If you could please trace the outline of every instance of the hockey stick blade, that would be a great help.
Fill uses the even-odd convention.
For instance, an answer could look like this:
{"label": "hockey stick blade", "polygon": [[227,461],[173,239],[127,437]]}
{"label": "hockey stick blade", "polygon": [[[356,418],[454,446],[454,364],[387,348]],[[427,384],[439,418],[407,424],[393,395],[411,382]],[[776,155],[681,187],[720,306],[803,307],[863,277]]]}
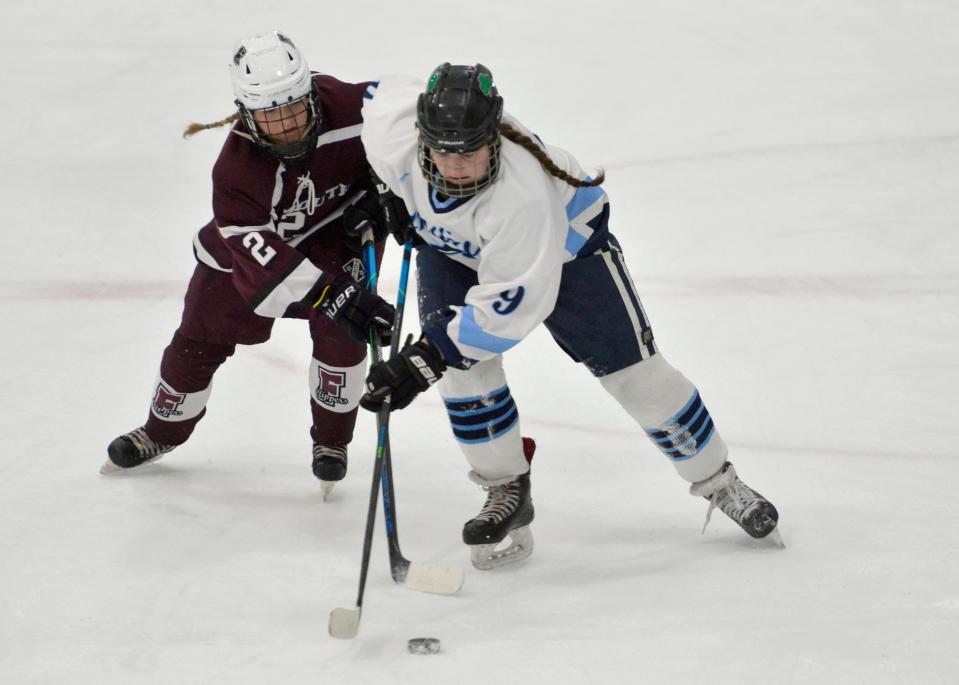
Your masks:
{"label": "hockey stick blade", "polygon": [[335,608],[330,612],[329,628],[329,632],[332,637],[340,639],[352,639],[357,636],[361,614],[361,608],[350,609],[342,608]]}
{"label": "hockey stick blade", "polygon": [[465,571],[459,567],[411,562],[403,585],[411,589],[434,594],[455,594],[462,588],[465,578]]}

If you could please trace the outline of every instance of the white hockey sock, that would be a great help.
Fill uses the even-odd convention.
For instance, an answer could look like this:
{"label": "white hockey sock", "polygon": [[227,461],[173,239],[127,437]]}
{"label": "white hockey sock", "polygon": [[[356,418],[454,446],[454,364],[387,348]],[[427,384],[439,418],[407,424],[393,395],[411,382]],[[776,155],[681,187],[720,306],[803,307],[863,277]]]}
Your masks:
{"label": "white hockey sock", "polygon": [[478,363],[467,371],[448,369],[438,384],[446,405],[454,436],[473,470],[478,476],[491,481],[514,477],[527,472],[529,467],[523,452],[518,412],[506,382],[501,356]]}
{"label": "white hockey sock", "polygon": [[726,460],[728,451],[694,385],[659,354],[600,379],[602,384],[640,425],[654,443],[671,461],[681,477],[692,483],[704,480],[718,471]]}

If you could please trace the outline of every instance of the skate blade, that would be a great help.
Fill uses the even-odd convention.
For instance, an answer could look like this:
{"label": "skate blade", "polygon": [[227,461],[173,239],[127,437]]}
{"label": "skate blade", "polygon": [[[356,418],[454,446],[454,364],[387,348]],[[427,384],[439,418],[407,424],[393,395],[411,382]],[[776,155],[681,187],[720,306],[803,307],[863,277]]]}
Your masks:
{"label": "skate blade", "polygon": [[462,568],[455,566],[446,566],[431,564],[423,564],[413,562],[410,566],[404,582],[405,586],[417,591],[439,594],[455,594],[462,588],[465,578],[465,573]]}
{"label": "skate blade", "polygon": [[332,494],[338,481],[321,481],[321,490],[324,502],[328,501]]}
{"label": "skate blade", "polygon": [[103,475],[109,474],[118,471],[128,471],[156,461],[160,459],[163,455],[160,455],[151,459],[147,460],[135,467],[124,468],[116,465],[108,458],[104,464],[99,468],[99,473]]}
{"label": "skate blade", "polygon": [[490,570],[521,561],[529,557],[532,553],[534,544],[531,531],[528,525],[510,531],[509,536],[510,544],[500,550],[496,550],[496,544],[470,546],[471,554],[471,561],[474,567],[480,570]]}
{"label": "skate blade", "polygon": [[361,608],[350,609],[342,608],[335,608],[330,612],[329,629],[329,633],[332,637],[340,639],[351,639],[357,636],[361,613]]}

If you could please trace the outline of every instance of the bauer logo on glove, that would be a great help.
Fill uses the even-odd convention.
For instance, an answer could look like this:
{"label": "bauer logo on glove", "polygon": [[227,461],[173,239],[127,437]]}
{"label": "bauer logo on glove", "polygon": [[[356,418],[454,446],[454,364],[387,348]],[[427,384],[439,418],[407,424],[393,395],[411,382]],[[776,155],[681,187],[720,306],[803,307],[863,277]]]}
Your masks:
{"label": "bauer logo on glove", "polygon": [[429,363],[420,356],[410,354],[409,360],[417,369],[427,383],[427,387],[436,382],[439,378],[433,371],[429,365]]}
{"label": "bauer logo on glove", "polygon": [[343,273],[326,286],[320,299],[314,304],[314,308],[321,308],[324,313],[346,331],[350,337],[359,342],[369,342],[371,332],[375,336],[377,345],[388,345],[392,339],[392,323],[395,311],[394,307],[378,296],[359,287],[348,274]]}
{"label": "bauer logo on glove", "polygon": [[438,350],[425,339],[412,343],[411,335],[402,349],[388,361],[378,363],[371,368],[366,380],[368,392],[361,398],[360,405],[366,409],[377,413],[388,401],[390,410],[402,409],[409,405],[418,394],[427,389],[441,377],[447,366]]}

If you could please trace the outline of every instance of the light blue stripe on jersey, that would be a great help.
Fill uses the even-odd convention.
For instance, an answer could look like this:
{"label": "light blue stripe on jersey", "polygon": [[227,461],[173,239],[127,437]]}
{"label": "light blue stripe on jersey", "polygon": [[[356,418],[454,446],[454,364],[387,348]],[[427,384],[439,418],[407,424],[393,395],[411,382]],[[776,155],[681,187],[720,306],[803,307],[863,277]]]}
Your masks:
{"label": "light blue stripe on jersey", "polygon": [[578,254],[580,250],[586,243],[588,239],[574,230],[572,227],[569,227],[565,246],[565,250],[574,256]]}
{"label": "light blue stripe on jersey", "polygon": [[589,239],[594,231],[586,224],[594,216],[582,216],[584,212],[599,203],[599,211],[601,211],[606,195],[602,188],[598,186],[577,188],[573,196],[566,206],[566,213],[569,224],[567,238],[564,248],[569,254],[576,256]]}
{"label": "light blue stripe on jersey", "polygon": [[458,342],[479,349],[499,353],[504,352],[517,344],[520,341],[496,336],[485,331],[475,322],[475,308],[471,305],[467,305],[460,312]]}
{"label": "light blue stripe on jersey", "polygon": [[585,187],[577,188],[572,198],[566,205],[567,220],[571,222],[605,195],[601,185],[594,187]]}

